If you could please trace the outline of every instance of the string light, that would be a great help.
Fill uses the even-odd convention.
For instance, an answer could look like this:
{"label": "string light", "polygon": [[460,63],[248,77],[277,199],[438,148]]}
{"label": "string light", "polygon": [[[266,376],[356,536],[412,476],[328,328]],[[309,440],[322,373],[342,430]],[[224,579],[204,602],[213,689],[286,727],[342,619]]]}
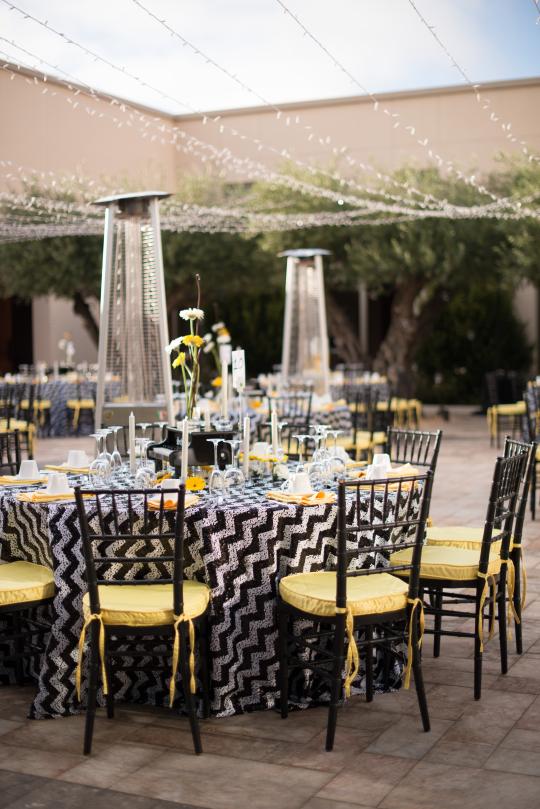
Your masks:
{"label": "string light", "polygon": [[464,69],[456,60],[445,44],[437,33],[433,25],[428,22],[413,0],[408,0],[409,4],[412,8],[422,23],[444,52],[450,61],[452,65],[459,73],[474,94],[476,100],[480,107],[488,116],[491,123],[499,124],[506,138],[512,143],[519,143],[522,151],[529,161],[540,161],[539,157],[530,152],[527,146],[526,141],[518,139],[511,131],[512,124],[501,120],[499,116],[492,110],[490,112],[491,101],[479,92],[480,85],[472,81]]}
{"label": "string light", "polygon": [[395,130],[403,125],[404,131],[424,149],[427,155],[439,168],[443,168],[467,184],[475,188],[478,192],[488,196],[495,202],[503,204],[511,204],[510,200],[504,200],[493,193],[483,185],[479,184],[474,174],[467,175],[453,165],[453,161],[443,159],[441,155],[433,150],[427,137],[418,137],[417,127],[409,123],[402,122],[400,113],[392,111],[381,103],[378,97],[364,86],[306,26],[295,13],[290,10],[282,0],[275,0],[286,15],[290,17],[300,28],[307,37],[322,51],[338,70],[342,72],[361,92],[369,97],[373,103],[372,110],[377,113],[382,112],[385,118]]}
{"label": "string light", "polygon": [[[320,173],[319,169],[295,158],[285,149],[278,149],[267,144],[258,138],[251,138],[234,127],[229,126],[223,122],[221,116],[210,116],[183,101],[160,90],[129,71],[125,67],[117,65],[110,60],[76,41],[67,35],[59,31],[49,24],[47,20],[41,20],[12,3],[11,0],[0,0],[5,5],[21,14],[25,19],[29,19],[59,37],[67,43],[74,46],[90,57],[101,62],[118,72],[132,79],[145,89],[149,89],[164,98],[181,105],[200,117],[204,124],[209,123],[217,127],[221,134],[226,131],[244,141],[249,141],[257,146],[258,150],[266,150],[282,159],[286,158],[295,163],[298,167],[315,175]],[[480,193],[486,193],[495,201],[502,202],[499,198],[480,185],[470,182]],[[348,164],[352,166],[357,163],[354,159],[347,155],[345,159]],[[439,205],[441,202],[434,197],[423,194]],[[374,98],[366,89],[359,85],[365,93]],[[461,172],[455,170],[458,176],[464,178]],[[298,24],[302,25],[298,19],[292,15]],[[335,201],[339,200],[339,194],[337,194]],[[320,186],[312,186],[314,190]],[[278,0],[285,10],[286,7]],[[119,103],[125,106],[125,101]],[[308,189],[307,183],[305,189],[306,193]],[[449,205],[443,200],[442,204]],[[318,195],[316,190],[313,195]],[[411,192],[414,187],[410,186]]]}

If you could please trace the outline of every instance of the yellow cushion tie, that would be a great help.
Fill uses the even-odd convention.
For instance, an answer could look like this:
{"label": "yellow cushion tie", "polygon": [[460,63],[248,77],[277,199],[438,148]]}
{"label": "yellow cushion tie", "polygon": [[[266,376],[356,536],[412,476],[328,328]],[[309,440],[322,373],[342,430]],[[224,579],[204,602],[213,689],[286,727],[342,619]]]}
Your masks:
{"label": "yellow cushion tie", "polygon": [[420,608],[419,627],[420,631],[416,648],[420,649],[422,645],[425,627],[424,607],[422,599],[418,597],[414,599],[407,599],[407,602],[412,605],[409,619],[407,653],[407,661],[404,680],[404,688],[409,690],[413,656],[412,639],[412,630],[415,613],[417,608]]}
{"label": "yellow cushion tie", "polygon": [[103,689],[103,694],[108,695],[108,685],[105,662],[105,628],[101,614],[95,613],[89,615],[84,623],[79,640],[79,658],[76,673],[76,690],[78,699],[80,700],[82,667],[86,635],[87,629],[93,621],[99,621],[99,653],[102,677]]}
{"label": "yellow cushion tie", "polygon": [[[483,612],[488,593],[489,585],[491,584],[493,591],[493,597],[495,600],[495,580],[493,575],[478,571],[477,576],[485,580],[480,600],[478,620],[478,632],[480,643],[480,652],[483,652],[484,648],[483,635]],[[493,605],[488,637],[488,641],[493,637],[495,624],[495,614],[494,603]]]}
{"label": "yellow cushion tie", "polygon": [[176,690],[176,677],[178,668],[180,653],[180,643],[179,626],[183,621],[188,621],[190,649],[189,658],[190,682],[190,690],[192,694],[196,694],[195,667],[195,656],[194,652],[195,642],[195,630],[192,620],[182,614],[179,616],[174,615],[174,641],[173,650],[172,673],[169,690],[170,694],[170,707],[172,708],[174,703]]}
{"label": "yellow cushion tie", "polygon": [[358,673],[359,667],[359,654],[358,649],[354,635],[354,621],[351,607],[340,608],[336,606],[336,614],[346,614],[346,628],[348,643],[346,662],[346,674],[344,686],[346,699],[350,696],[351,689],[351,685]]}
{"label": "yellow cushion tie", "polygon": [[522,611],[525,606],[526,601],[527,583],[527,575],[524,556],[521,542],[515,542],[514,540],[512,547],[519,549],[519,553],[521,564],[521,570],[523,583],[522,583],[521,606]]}

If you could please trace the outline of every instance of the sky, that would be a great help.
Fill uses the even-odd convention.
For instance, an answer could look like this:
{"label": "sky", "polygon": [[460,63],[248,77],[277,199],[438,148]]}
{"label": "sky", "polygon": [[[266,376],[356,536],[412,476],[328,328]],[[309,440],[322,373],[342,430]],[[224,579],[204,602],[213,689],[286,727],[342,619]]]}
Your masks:
{"label": "sky", "polygon": [[[146,8],[252,89],[252,94],[185,46],[131,0],[13,0],[0,2],[0,56],[52,74],[56,71],[37,60],[42,59],[72,74],[73,78],[114,95],[177,114],[259,105],[261,96],[273,104],[360,94],[359,88],[302,31],[276,0],[139,0]],[[464,80],[415,13],[409,0],[282,0],[285,4],[366,89],[374,93],[461,84]],[[413,0],[467,76],[479,83],[540,75],[540,26],[534,0]],[[11,8],[13,4],[57,29],[100,56],[140,78],[140,82],[90,56]],[[13,43],[36,55],[23,54]]]}

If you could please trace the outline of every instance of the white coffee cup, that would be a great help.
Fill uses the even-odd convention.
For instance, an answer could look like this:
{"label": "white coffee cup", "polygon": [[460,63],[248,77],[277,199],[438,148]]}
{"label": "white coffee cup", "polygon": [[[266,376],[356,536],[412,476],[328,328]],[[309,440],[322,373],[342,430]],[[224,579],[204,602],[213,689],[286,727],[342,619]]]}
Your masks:
{"label": "white coffee cup", "polygon": [[40,475],[37,463],[35,460],[22,460],[20,466],[18,476],[20,479],[29,480],[38,480],[40,477]]}
{"label": "white coffee cup", "polygon": [[387,478],[388,474],[391,470],[392,467],[389,455],[385,453],[374,453],[373,460],[371,466],[369,466],[365,477],[372,480],[383,479]]}
{"label": "white coffee cup", "polygon": [[62,494],[69,494],[72,490],[70,487],[66,473],[53,472],[49,474],[46,490],[48,494],[53,494],[57,495]]}
{"label": "white coffee cup", "polygon": [[88,458],[86,452],[82,450],[69,450],[66,465],[72,468],[82,468],[88,466]]}
{"label": "white coffee cup", "polygon": [[291,474],[285,485],[285,489],[292,494],[308,494],[314,492],[307,472],[298,472]]}
{"label": "white coffee cup", "polygon": [[271,450],[270,443],[262,441],[258,441],[253,444],[251,451],[252,454],[260,457],[264,457],[269,455]]}

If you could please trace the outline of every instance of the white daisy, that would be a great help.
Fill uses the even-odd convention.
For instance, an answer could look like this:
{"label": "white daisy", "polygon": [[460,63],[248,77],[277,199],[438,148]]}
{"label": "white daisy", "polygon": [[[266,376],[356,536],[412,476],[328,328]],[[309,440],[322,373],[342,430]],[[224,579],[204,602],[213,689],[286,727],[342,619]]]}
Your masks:
{"label": "white daisy", "polygon": [[220,330],[221,329],[225,328],[225,323],[220,321],[212,326],[212,331],[216,332]]}
{"label": "white daisy", "polygon": [[197,308],[189,308],[187,309],[180,310],[179,315],[182,319],[187,320],[202,320],[204,317],[204,310]]}
{"label": "white daisy", "polygon": [[173,340],[165,347],[165,351],[170,355],[174,349],[177,349],[182,343],[183,337],[181,336],[182,337],[178,337]]}

